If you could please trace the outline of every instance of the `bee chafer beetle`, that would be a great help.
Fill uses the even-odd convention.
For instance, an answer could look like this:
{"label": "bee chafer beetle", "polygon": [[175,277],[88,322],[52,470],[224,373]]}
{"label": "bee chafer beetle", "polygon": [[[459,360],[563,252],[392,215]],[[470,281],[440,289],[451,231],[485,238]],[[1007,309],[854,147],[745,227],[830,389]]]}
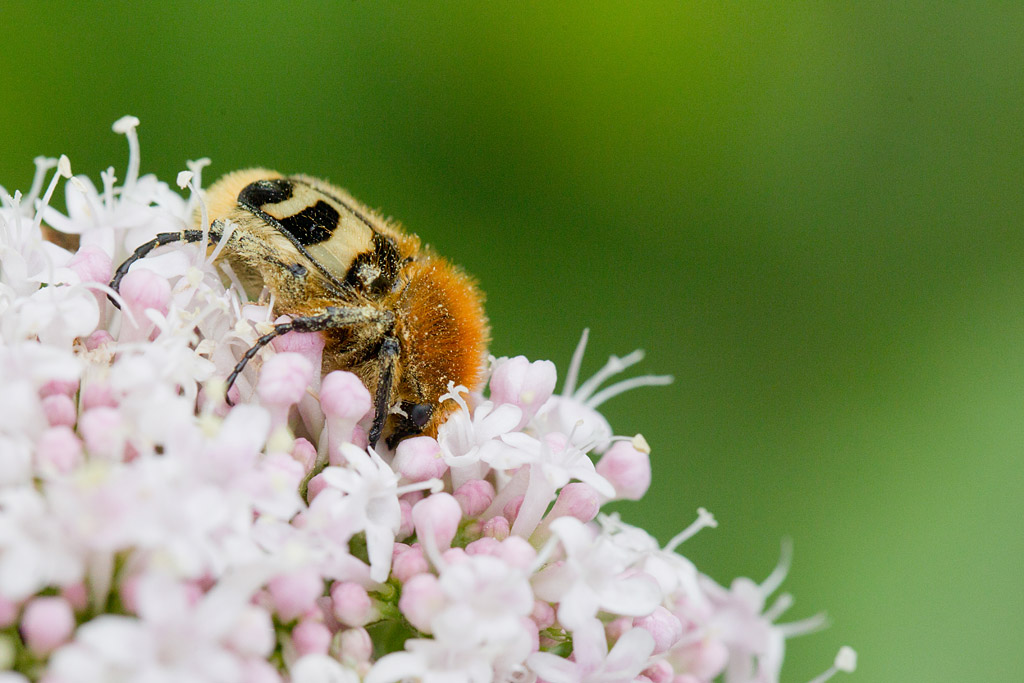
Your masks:
{"label": "bee chafer beetle", "polygon": [[368,438],[373,446],[386,430],[389,448],[410,434],[436,434],[437,427],[455,406],[454,402],[438,403],[451,381],[475,390],[483,380],[489,331],[480,293],[471,277],[392,224],[351,197],[346,191],[307,175],[285,175],[265,169],[249,169],[227,174],[206,191],[209,231],[196,219],[196,228],[161,234],[138,248],[117,270],[110,285],[115,291],[132,264],[160,245],[208,240],[209,247],[222,241],[229,221],[233,227],[224,241],[222,254],[244,283],[267,287],[274,297],[274,314],[289,316],[290,322],[278,324],[246,351],[226,380],[229,388],[255,354],[276,337],[292,331],[324,333],[323,372],[340,369],[353,371],[364,382],[373,397],[374,415]]}

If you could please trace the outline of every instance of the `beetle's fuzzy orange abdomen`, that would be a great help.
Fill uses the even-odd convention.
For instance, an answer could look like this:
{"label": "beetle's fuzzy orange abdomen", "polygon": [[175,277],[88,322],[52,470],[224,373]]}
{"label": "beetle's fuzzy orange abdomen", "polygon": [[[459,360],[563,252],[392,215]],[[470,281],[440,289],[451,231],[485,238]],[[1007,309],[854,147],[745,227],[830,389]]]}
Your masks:
{"label": "beetle's fuzzy orange abdomen", "polygon": [[[483,305],[483,296],[473,280],[461,270],[441,258],[427,252],[408,267],[409,283],[402,296],[398,314],[401,329],[398,333],[407,352],[404,361],[406,380],[419,382],[424,400],[433,403],[448,391],[449,381],[474,391],[480,389],[485,379],[489,328]],[[433,434],[437,426],[456,404],[450,401],[438,407],[425,433]]]}

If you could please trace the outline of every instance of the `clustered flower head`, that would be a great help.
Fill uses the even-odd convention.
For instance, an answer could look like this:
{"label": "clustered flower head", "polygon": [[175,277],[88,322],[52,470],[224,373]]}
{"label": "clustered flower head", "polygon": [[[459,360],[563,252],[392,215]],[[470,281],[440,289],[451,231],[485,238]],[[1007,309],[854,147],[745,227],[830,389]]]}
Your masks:
{"label": "clustered flower head", "polygon": [[[129,165],[122,182],[107,168],[98,188],[86,176],[72,176],[69,160],[37,159],[36,181],[26,194],[0,189],[0,668],[0,682],[97,683],[110,681],[201,682],[520,682],[769,683],[778,680],[786,638],[821,627],[823,617],[778,624],[791,599],[784,594],[771,601],[787,570],[790,553],[763,583],[740,578],[725,588],[699,572],[677,546],[715,519],[705,511],[666,546],[601,508],[608,501],[640,499],[652,480],[648,445],[641,436],[618,437],[596,408],[618,392],[668,379],[643,375],[601,389],[605,381],[641,359],[639,353],[612,359],[596,376],[576,387],[585,334],[558,394],[554,364],[520,357],[492,359],[488,391],[480,395],[452,385],[444,399],[459,405],[436,435],[403,439],[394,451],[366,445],[372,399],[350,372],[320,373],[323,340],[317,334],[286,334],[248,365],[226,402],[224,380],[241,356],[273,324],[272,301],[249,301],[231,270],[196,244],[163,249],[135,264],[116,295],[108,288],[115,266],[156,233],[182,230],[204,209],[199,188],[205,160],[191,163],[177,183],[191,190],[187,199],[151,175],[140,176],[136,118],[126,116],[113,126],[130,141]],[[844,647],[818,682],[855,666],[854,651]],[[50,207],[52,193],[64,179],[66,212]]]}

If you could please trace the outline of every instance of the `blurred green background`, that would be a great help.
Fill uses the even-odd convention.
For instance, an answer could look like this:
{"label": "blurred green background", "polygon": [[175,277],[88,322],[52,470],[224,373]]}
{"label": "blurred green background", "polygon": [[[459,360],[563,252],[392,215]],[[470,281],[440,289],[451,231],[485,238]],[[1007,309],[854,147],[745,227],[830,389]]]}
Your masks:
{"label": "blurred green background", "polygon": [[786,588],[798,598],[790,619],[828,610],[831,629],[790,642],[783,681],[800,683],[827,667],[841,643],[860,651],[859,681],[1021,681],[1024,444],[1024,4],[1016,3],[531,3],[41,3],[1,3],[0,185],[28,189],[34,155],[68,153],[75,171],[92,175],[113,164],[123,177],[127,146],[109,127],[123,113],[139,116],[144,169],[172,182],[187,158],[212,157],[207,181],[228,170],[258,164],[330,178],[395,217],[478,277],[487,293],[496,353],[554,359],[563,372],[582,327],[592,328],[585,375],[611,354],[646,348],[644,371],[675,374],[675,385],[622,395],[604,407],[618,433],[643,432],[653,448],[655,481],[648,499],[618,509],[666,541],[706,505],[721,522],[683,547],[702,569],[723,583],[740,574],[762,579],[775,564],[781,537],[793,537],[796,557]]}

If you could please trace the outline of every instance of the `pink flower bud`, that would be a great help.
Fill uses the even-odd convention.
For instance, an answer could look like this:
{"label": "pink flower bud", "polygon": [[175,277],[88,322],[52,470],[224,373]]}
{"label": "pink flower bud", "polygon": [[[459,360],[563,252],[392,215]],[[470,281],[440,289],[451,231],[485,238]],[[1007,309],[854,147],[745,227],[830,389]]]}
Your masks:
{"label": "pink flower bud", "polygon": [[82,446],[80,440],[68,426],[60,426],[47,429],[42,432],[36,445],[36,455],[40,469],[44,472],[65,474],[71,471],[82,461],[83,455]]}
{"label": "pink flower bud", "polygon": [[540,644],[539,630],[535,622],[527,617],[521,617],[520,622],[522,630],[530,637],[530,648],[529,652],[538,652]]}
{"label": "pink flower bud", "polygon": [[342,443],[350,441],[354,426],[373,408],[369,392],[356,375],[350,372],[334,371],[325,376],[322,381],[320,393],[320,402],[326,418],[328,433],[332,451],[336,451]]}
{"label": "pink flower bud", "polygon": [[112,460],[121,460],[124,455],[124,439],[121,414],[117,409],[108,407],[98,407],[86,411],[79,417],[78,428],[83,438],[86,449],[90,456],[104,458]]}
{"label": "pink flower bud", "polygon": [[255,605],[248,605],[241,612],[232,628],[227,635],[227,642],[235,652],[243,656],[265,658],[274,650],[276,638],[272,616],[264,609]]}
{"label": "pink flower bud", "polygon": [[654,683],[673,683],[674,672],[670,663],[664,660],[658,660],[645,669],[642,673]]}
{"label": "pink flower bud", "polygon": [[546,629],[554,625],[556,616],[555,609],[548,602],[540,600],[535,600],[533,609],[529,618],[537,625],[538,629]]}
{"label": "pink flower bud", "polygon": [[684,648],[673,651],[673,659],[678,661],[681,666],[690,672],[700,681],[711,680],[718,676],[725,668],[729,658],[728,648],[723,641],[714,638],[704,638]]}
{"label": "pink flower bud", "polygon": [[88,592],[84,582],[79,581],[61,588],[60,594],[71,606],[76,611],[85,610],[88,605]]}
{"label": "pink flower bud", "polygon": [[594,488],[588,484],[581,482],[571,482],[562,488],[552,508],[545,519],[550,521],[563,516],[571,516],[585,523],[594,519],[599,511],[601,503],[600,496]]}
{"label": "pink flower bud", "polygon": [[318,494],[329,486],[322,474],[317,474],[307,483],[307,499],[310,503]]}
{"label": "pink flower bud", "polygon": [[165,278],[150,270],[143,268],[134,268],[121,281],[119,292],[133,312],[141,312],[147,309],[153,309],[163,314],[167,312],[171,297],[171,288],[169,283]]}
{"label": "pink flower bud", "polygon": [[484,523],[482,530],[482,534],[499,540],[503,540],[509,537],[511,530],[511,526],[507,518],[503,516],[495,516]]}
{"label": "pink flower bud", "polygon": [[67,641],[74,630],[76,624],[74,615],[70,605],[61,597],[39,597],[31,600],[26,606],[21,620],[20,631],[28,648],[37,654],[46,655]]}
{"label": "pink flower bud", "polygon": [[375,613],[372,602],[365,588],[353,582],[335,582],[331,589],[330,593],[332,604],[332,612],[339,622],[350,627],[361,627],[373,620]]}
{"label": "pink flower bud", "polygon": [[527,540],[519,536],[510,536],[500,542],[497,556],[502,559],[510,566],[525,570],[531,566],[536,558],[537,552]]}
{"label": "pink flower bud", "polygon": [[298,437],[295,441],[292,448],[291,457],[302,466],[304,472],[308,473],[315,463],[317,456],[317,451],[315,446],[307,439],[303,437]]}
{"label": "pink flower bud", "polygon": [[[292,352],[302,355],[316,368],[321,367],[322,355],[325,345],[323,334],[314,333],[290,332],[274,339],[271,344],[278,353]],[[278,322],[285,322],[284,319]]]}
{"label": "pink flower bud", "polygon": [[664,607],[658,606],[651,614],[633,619],[633,625],[646,630],[653,636],[655,644],[654,654],[660,654],[667,651],[683,636],[683,626],[679,619]]}
{"label": "pink flower bud", "polygon": [[167,313],[171,299],[171,287],[167,280],[151,270],[140,268],[134,268],[122,279],[119,290],[131,315],[123,315],[119,338],[120,342],[146,340],[155,327],[144,311],[154,310],[163,315]]}
{"label": "pink flower bud", "polygon": [[69,397],[73,396],[78,390],[80,383],[76,380],[59,380],[55,379],[48,381],[41,386],[39,390],[39,395],[44,398],[56,395],[63,395]]}
{"label": "pink flower bud", "polygon": [[47,420],[51,426],[65,426],[69,427],[73,426],[77,418],[77,411],[75,403],[67,394],[59,393],[44,397],[41,402],[44,414]]}
{"label": "pink flower bud", "polygon": [[293,629],[291,634],[293,646],[300,656],[310,654],[326,654],[332,639],[332,633],[322,622],[307,618],[301,620]]}
{"label": "pink flower bud", "polygon": [[450,547],[442,553],[442,557],[444,564],[449,566],[459,564],[464,562],[470,557],[464,548],[456,547]]}
{"label": "pink flower bud", "polygon": [[552,394],[555,386],[557,373],[553,362],[544,360],[531,363],[523,356],[499,359],[496,363],[489,383],[491,400],[496,404],[508,403],[521,407],[522,417],[516,429],[520,429],[525,426]]}
{"label": "pink flower bud", "polygon": [[93,351],[113,341],[113,336],[106,330],[96,330],[87,337],[85,341],[86,350]]}
{"label": "pink flower bud", "polygon": [[399,501],[401,516],[401,520],[399,528],[396,534],[396,540],[404,540],[410,537],[414,531],[414,526],[412,516],[412,503],[402,497]]}
{"label": "pink flower bud", "polygon": [[454,496],[462,508],[464,515],[471,518],[476,517],[483,513],[495,498],[495,490],[492,484],[485,480],[476,479],[467,481],[454,492]]}
{"label": "pink flower bud", "polygon": [[316,599],[323,594],[324,585],[320,575],[312,568],[302,568],[275,577],[268,583],[267,588],[275,610],[283,622],[291,621],[316,606]]}
{"label": "pink flower bud", "polygon": [[87,382],[82,388],[81,395],[81,409],[84,411],[99,407],[117,407],[117,401],[114,397],[111,387],[104,381],[97,381]]}
{"label": "pink flower bud", "polygon": [[[309,367],[319,370],[323,364],[324,354],[324,335],[315,333],[301,332],[291,332],[274,339],[270,344],[274,350],[280,353],[297,353],[309,361]],[[312,375],[312,387],[319,387],[319,371]],[[278,322],[285,323],[284,318]]]}
{"label": "pink flower bud", "polygon": [[341,661],[356,665],[369,663],[373,653],[373,642],[365,628],[351,628],[343,631],[339,639],[339,653]]}
{"label": "pink flower bud", "polygon": [[437,547],[442,550],[448,548],[455,536],[462,517],[461,507],[454,497],[446,493],[437,493],[429,496],[415,505],[412,510],[412,516],[417,535],[421,541],[428,536],[432,537]]}
{"label": "pink flower bud", "polygon": [[522,507],[524,500],[524,495],[519,495],[509,500],[503,508],[502,513],[507,520],[512,521],[516,519]]}
{"label": "pink flower bud", "polygon": [[615,490],[617,499],[638,500],[643,497],[651,484],[651,470],[649,454],[636,449],[629,441],[618,441],[604,454],[596,466],[597,472],[611,483]]}
{"label": "pink flower bud", "polygon": [[419,482],[442,477],[448,468],[441,454],[440,447],[434,438],[427,436],[420,436],[405,439],[398,444],[392,467],[407,480],[413,482]]}
{"label": "pink flower bud", "polygon": [[263,364],[257,384],[257,393],[261,403],[271,412],[273,429],[287,422],[289,408],[301,400],[312,378],[314,369],[309,360],[298,353],[277,353]]}
{"label": "pink flower bud", "polygon": [[438,578],[431,574],[424,573],[416,576],[404,584],[399,602],[399,608],[408,621],[416,628],[425,633],[432,633],[432,628],[431,622],[434,617],[445,605],[445,599]]}
{"label": "pink flower bud", "polygon": [[501,546],[499,541],[491,537],[482,537],[467,544],[465,550],[470,555],[486,555],[495,557],[499,556]]}
{"label": "pink flower bud", "polygon": [[393,557],[392,564],[392,574],[402,583],[408,582],[412,578],[429,570],[429,565],[425,557],[422,549],[418,546],[413,546],[404,552]]}
{"label": "pink flower bud", "polygon": [[632,630],[633,627],[631,618],[622,616],[614,619],[607,623],[605,628],[607,637],[611,640],[617,640],[623,636],[628,631]]}
{"label": "pink flower bud", "polygon": [[282,683],[281,676],[275,667],[263,659],[249,658],[241,663],[241,674],[240,679],[248,683]]}

